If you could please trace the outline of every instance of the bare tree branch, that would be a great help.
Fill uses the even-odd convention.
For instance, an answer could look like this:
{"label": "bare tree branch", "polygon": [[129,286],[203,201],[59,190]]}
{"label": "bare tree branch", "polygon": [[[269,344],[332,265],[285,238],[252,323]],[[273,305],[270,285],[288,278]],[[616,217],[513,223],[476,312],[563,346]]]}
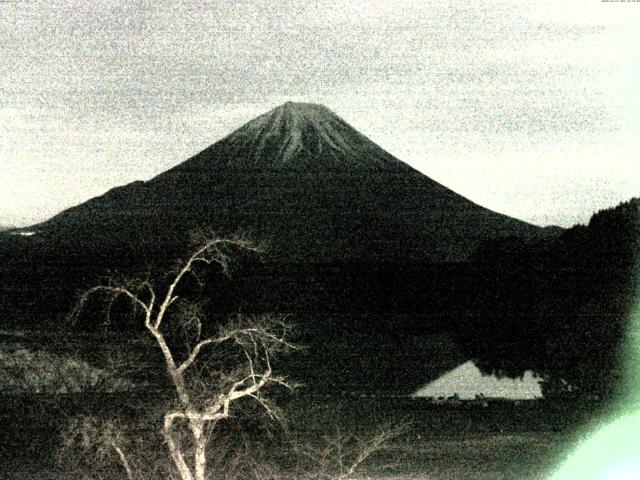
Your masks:
{"label": "bare tree branch", "polygon": [[[197,264],[209,265],[216,264],[226,272],[230,258],[222,247],[231,246],[256,252],[258,248],[244,238],[228,239],[216,238],[203,242],[178,269],[163,294],[158,296],[157,291],[147,279],[132,287],[107,285],[91,288],[82,295],[72,316],[77,316],[92,295],[103,292],[113,297],[124,296],[131,300],[136,307],[141,307],[145,314],[144,326],[151,334],[162,353],[167,374],[173,385],[180,407],[164,413],[163,435],[173,462],[182,480],[204,480],[206,475],[206,446],[208,437],[205,433],[206,423],[214,424],[229,417],[231,404],[244,397],[254,399],[272,418],[277,418],[278,412],[260,395],[260,391],[271,383],[291,388],[284,377],[274,377],[271,361],[271,356],[297,348],[288,339],[289,330],[283,317],[269,315],[258,317],[237,317],[219,331],[217,336],[201,339],[202,323],[200,319],[201,309],[193,303],[176,318],[181,326],[195,333],[195,345],[188,347],[183,360],[179,362],[162,329],[169,307],[179,299],[176,292],[187,274],[195,274],[194,269]],[[202,358],[206,350],[213,355],[216,346],[227,345],[228,349],[235,349],[245,361],[237,373],[224,373],[224,369],[217,369],[222,382],[215,386],[189,369]],[[187,427],[191,435],[193,454],[192,460],[187,456],[184,442],[175,435],[181,430],[176,427],[176,422]],[[130,469],[122,450],[117,451],[128,474]]]}
{"label": "bare tree branch", "polygon": [[219,339],[205,339],[207,340],[200,341],[193,349],[190,353],[186,360],[180,364],[180,365],[177,369],[178,373],[181,373],[189,367],[196,359],[202,348],[210,344],[216,343],[220,343]]}
{"label": "bare tree branch", "polygon": [[151,312],[150,306],[146,304],[136,295],[126,288],[106,285],[101,285],[99,286],[93,287],[82,294],[75,308],[71,313],[69,317],[73,320],[80,314],[85,305],[89,300],[91,296],[97,293],[107,293],[116,296],[123,295],[127,297],[135,304],[140,306],[149,316]]}
{"label": "bare tree branch", "polygon": [[388,448],[392,441],[407,431],[409,424],[401,423],[390,427],[382,427],[377,434],[365,439],[354,435],[342,435],[338,432],[335,436],[325,438],[323,443],[316,445],[302,445],[297,448],[298,454],[310,461],[312,465],[298,475],[308,480],[346,480],[353,479],[356,473],[371,456]]}

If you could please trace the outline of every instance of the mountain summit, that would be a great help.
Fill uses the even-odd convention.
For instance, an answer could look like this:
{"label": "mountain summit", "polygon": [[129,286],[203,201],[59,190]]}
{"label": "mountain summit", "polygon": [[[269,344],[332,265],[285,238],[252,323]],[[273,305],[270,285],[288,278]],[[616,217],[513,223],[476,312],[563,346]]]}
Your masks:
{"label": "mountain summit", "polygon": [[288,102],[251,121],[190,159],[146,182],[136,182],[116,189],[60,214],[36,228],[41,234],[91,245],[140,245],[174,243],[194,229],[211,228],[223,235],[246,231],[256,240],[266,242],[270,253],[278,258],[308,262],[404,262],[411,261],[446,262],[464,260],[485,240],[508,236],[536,237],[543,234],[543,229],[488,210],[455,193],[397,159],[360,133],[324,106]]}
{"label": "mountain summit", "polygon": [[201,155],[208,157],[215,156],[218,164],[222,161],[227,167],[267,169],[326,170],[364,169],[392,170],[403,169],[403,164],[352,127],[325,106],[316,104],[287,102],[249,122],[206,150]]}

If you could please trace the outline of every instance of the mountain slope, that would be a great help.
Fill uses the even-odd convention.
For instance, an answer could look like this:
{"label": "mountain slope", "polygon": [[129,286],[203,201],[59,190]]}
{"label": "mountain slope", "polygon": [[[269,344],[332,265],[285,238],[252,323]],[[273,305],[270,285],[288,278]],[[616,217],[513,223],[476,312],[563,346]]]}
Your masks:
{"label": "mountain slope", "polygon": [[[441,344],[426,348],[434,333],[452,331],[479,288],[471,263],[451,263],[467,260],[481,243],[514,235],[531,239],[548,235],[546,230],[491,211],[453,192],[390,155],[323,106],[287,103],[253,120],[195,156],[147,182],[137,182],[117,188],[28,229],[37,233],[29,237],[0,235],[0,260],[7,273],[0,281],[0,290],[9,293],[5,309],[16,324],[55,324],[70,312],[75,300],[73,294],[113,277],[141,274],[160,279],[187,250],[184,244],[192,230],[211,229],[223,236],[245,231],[251,239],[266,244],[264,262],[234,262],[240,272],[230,280],[213,274],[206,292],[212,323],[231,313],[290,312],[301,344],[308,347],[303,359],[296,357],[283,371],[299,373],[304,382],[319,391],[332,392],[355,388],[361,391],[413,392],[459,360],[463,354]],[[110,318],[116,328],[135,328],[126,312],[118,317],[115,307]],[[391,359],[381,366],[381,351]],[[98,315],[87,314],[87,322],[95,322]]]}
{"label": "mountain slope", "polygon": [[209,226],[224,236],[241,231],[266,244],[275,258],[317,262],[348,261],[421,261],[436,262],[465,260],[483,240],[514,235],[533,238],[546,235],[543,229],[488,210],[451,191],[405,164],[369,140],[323,106],[288,102],[258,117],[190,159],[146,182],[137,182],[118,188],[62,213],[37,227],[40,234],[52,238],[68,238],[88,245],[178,242],[190,230]]}

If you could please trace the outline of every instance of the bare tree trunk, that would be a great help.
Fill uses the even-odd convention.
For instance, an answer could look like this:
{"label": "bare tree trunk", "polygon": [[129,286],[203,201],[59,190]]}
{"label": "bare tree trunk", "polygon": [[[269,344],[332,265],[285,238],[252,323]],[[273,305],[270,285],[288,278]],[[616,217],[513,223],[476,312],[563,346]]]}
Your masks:
{"label": "bare tree trunk", "polygon": [[179,472],[181,480],[194,480],[193,474],[185,461],[179,446],[176,443],[172,435],[173,417],[171,414],[166,414],[164,422],[164,429],[163,433],[169,449],[171,457]]}
{"label": "bare tree trunk", "polygon": [[167,373],[174,385],[180,401],[184,407],[188,407],[190,403],[189,397],[183,375],[179,372],[172,354],[166,342],[163,334],[156,328],[152,326],[147,326],[147,328],[154,337],[164,356]]}
{"label": "bare tree trunk", "polygon": [[195,447],[194,463],[195,475],[195,480],[205,480],[206,464],[206,444],[207,440],[204,434],[204,422],[201,420],[194,420],[191,421],[191,427],[194,439]]}

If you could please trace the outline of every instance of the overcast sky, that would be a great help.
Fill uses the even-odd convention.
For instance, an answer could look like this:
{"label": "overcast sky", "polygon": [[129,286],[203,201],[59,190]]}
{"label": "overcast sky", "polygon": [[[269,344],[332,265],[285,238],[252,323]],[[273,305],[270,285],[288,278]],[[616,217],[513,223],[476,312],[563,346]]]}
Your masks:
{"label": "overcast sky", "polygon": [[640,195],[640,95],[640,2],[611,3],[599,0],[427,1],[123,1],[0,1],[0,223],[22,225],[39,221],[115,186],[139,179],[147,179],[181,162],[255,116],[289,99],[323,103],[392,154],[481,205],[534,223],[568,225],[586,221],[594,211]]}

